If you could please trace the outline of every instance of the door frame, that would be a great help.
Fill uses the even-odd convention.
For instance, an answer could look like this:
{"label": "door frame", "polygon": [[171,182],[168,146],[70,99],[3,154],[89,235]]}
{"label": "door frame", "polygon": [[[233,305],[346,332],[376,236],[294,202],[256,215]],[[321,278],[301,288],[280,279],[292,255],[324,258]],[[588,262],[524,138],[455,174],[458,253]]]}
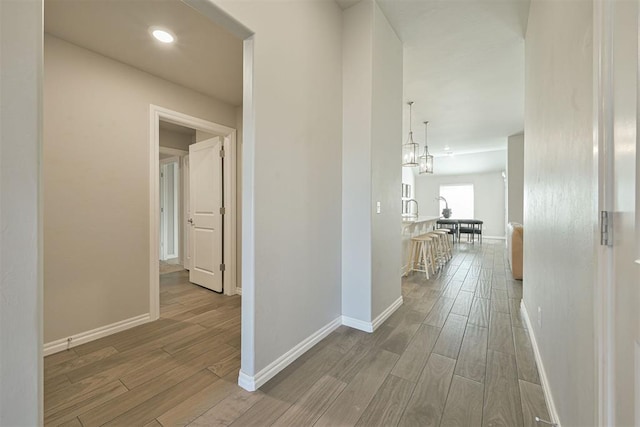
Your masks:
{"label": "door frame", "polygon": [[[176,167],[173,178],[173,205],[170,206],[167,201],[167,197],[168,189],[167,185],[168,181],[165,176],[165,184],[163,188],[165,197],[160,200],[164,202],[162,208],[164,208],[166,213],[168,209],[172,209],[174,213],[174,228],[173,232],[174,242],[174,253],[169,255],[166,243],[163,248],[161,256],[163,261],[172,258],[176,258],[180,261],[182,255],[180,249],[180,243],[182,234],[180,230],[182,223],[181,213],[182,193],[180,189],[182,182],[181,157],[175,156],[159,160],[160,168],[168,164],[175,163]],[[165,235],[165,239],[169,237],[168,229],[168,224],[165,216],[165,222],[161,221],[162,229],[161,234]]]}
{"label": "door frame", "polygon": [[223,274],[223,287],[225,295],[236,295],[236,218],[237,214],[236,209],[237,186],[236,179],[236,129],[191,116],[159,106],[150,104],[149,154],[150,170],[149,181],[150,185],[149,198],[150,234],[149,250],[150,272],[150,320],[158,320],[160,313],[159,286],[159,261],[158,257],[160,213],[159,204],[159,125],[161,120],[213,134],[222,137],[225,154],[223,161],[223,192],[224,206],[231,210],[231,214],[225,214],[223,220],[224,233],[223,240],[223,261],[225,265],[225,270]]}
{"label": "door frame", "polygon": [[180,225],[179,230],[179,257],[178,255],[179,262],[186,270],[190,269],[185,265],[186,261],[185,253],[186,255],[187,232],[186,225],[187,223],[185,219],[187,205],[185,199],[188,194],[186,186],[189,183],[185,179],[185,175],[188,171],[185,167],[185,159],[188,158],[188,152],[183,150],[160,146],[158,151],[162,154],[170,155],[179,158],[179,190],[180,194],[178,220]]}

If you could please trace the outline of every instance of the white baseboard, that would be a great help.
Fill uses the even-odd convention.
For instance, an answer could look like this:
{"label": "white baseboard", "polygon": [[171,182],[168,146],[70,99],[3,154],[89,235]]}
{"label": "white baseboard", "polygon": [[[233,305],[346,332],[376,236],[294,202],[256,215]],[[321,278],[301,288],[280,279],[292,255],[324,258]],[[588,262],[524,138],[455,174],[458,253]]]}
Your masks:
{"label": "white baseboard", "polygon": [[[101,338],[146,323],[150,321],[150,313],[141,315],[88,331],[73,335],[68,338],[63,338],[44,344],[43,349],[44,356],[46,356]],[[71,337],[71,342],[67,341]]]}
{"label": "white baseboard", "polygon": [[240,287],[236,287],[236,291],[235,289],[236,294],[241,296],[242,294],[242,288]]}
{"label": "white baseboard", "polygon": [[344,325],[356,329],[366,332],[370,333],[374,331],[372,322],[368,322],[342,315],[341,318],[342,325]]}
{"label": "white baseboard", "polygon": [[368,322],[342,315],[342,324],[346,326],[366,332],[372,333],[387,319],[403,304],[403,299],[401,295],[396,301],[395,301],[388,307],[378,316],[372,322]]}
{"label": "white baseboard", "polygon": [[506,237],[502,236],[503,237],[497,236],[483,236],[483,239],[500,240],[506,240]]}
{"label": "white baseboard", "polygon": [[528,331],[531,340],[536,362],[538,369],[547,407],[551,421],[555,423],[560,427],[561,425],[555,404],[549,384],[547,375],[543,363],[535,335],[533,331],[532,324],[523,300],[521,300],[521,309]]}
{"label": "white baseboard", "polygon": [[336,329],[342,324],[341,317],[338,317],[309,336],[252,377],[244,372],[240,371],[238,381],[239,386],[248,391],[255,391],[298,358],[300,356]]}
{"label": "white baseboard", "polygon": [[386,320],[403,304],[403,297],[401,296],[395,301],[386,309],[378,316],[373,320],[373,332]]}

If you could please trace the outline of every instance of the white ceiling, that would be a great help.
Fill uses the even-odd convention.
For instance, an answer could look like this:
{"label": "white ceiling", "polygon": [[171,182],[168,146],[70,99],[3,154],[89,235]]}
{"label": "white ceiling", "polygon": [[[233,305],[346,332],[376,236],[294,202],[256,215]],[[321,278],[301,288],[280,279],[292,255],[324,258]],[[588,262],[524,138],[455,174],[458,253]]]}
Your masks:
{"label": "white ceiling", "polygon": [[[429,120],[429,147],[432,154],[443,155],[447,146],[457,155],[442,162],[465,158],[462,154],[503,151],[508,136],[523,131],[524,113],[524,38],[529,7],[529,0],[377,0],[380,6],[404,44],[404,85],[405,101],[414,100],[413,126],[415,139],[422,145],[424,141],[424,120]],[[49,33],[142,70],[238,106],[242,104],[242,41],[177,0],[147,0],[125,1],[103,0],[45,0],[45,29]],[[161,44],[150,37],[148,30],[150,26],[165,26],[178,36],[174,45]],[[408,131],[408,109],[405,105],[403,139]],[[343,8],[349,7],[359,0],[337,0]],[[461,167],[449,173],[465,173],[466,163],[453,161]]]}
{"label": "white ceiling", "polygon": [[[242,105],[242,41],[224,29],[215,25],[208,19],[178,0],[147,0],[125,1],[103,0],[45,0],[45,31],[58,37],[165,79],[213,97],[235,106]],[[160,43],[151,37],[148,30],[152,26],[165,27],[175,34],[177,41],[169,45]]]}
{"label": "white ceiling", "polygon": [[[529,7],[529,0],[450,0],[446,1],[378,0],[379,5],[404,44],[404,101],[414,100],[413,128],[416,142],[424,143],[424,121],[429,120],[429,148],[432,154],[444,154],[446,145],[455,153],[471,153],[505,149],[508,136],[522,131],[524,126],[524,38]],[[404,107],[404,139],[408,131],[408,107]]]}
{"label": "white ceiling", "polygon": [[473,174],[493,172],[505,171],[507,153],[506,149],[492,151],[486,151],[468,154],[458,154],[451,156],[442,156],[434,158],[434,175],[450,175]]}

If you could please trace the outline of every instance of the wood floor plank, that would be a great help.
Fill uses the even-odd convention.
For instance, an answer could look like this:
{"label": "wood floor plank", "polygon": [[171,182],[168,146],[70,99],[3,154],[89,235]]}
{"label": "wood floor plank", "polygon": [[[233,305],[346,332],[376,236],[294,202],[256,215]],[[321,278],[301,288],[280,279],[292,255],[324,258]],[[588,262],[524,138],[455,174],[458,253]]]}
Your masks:
{"label": "wood floor plank", "polygon": [[219,361],[212,365],[207,368],[219,377],[223,377],[233,372],[238,372],[240,368],[241,358],[239,352],[228,355]]}
{"label": "wood floor plank", "polygon": [[284,372],[284,374],[267,382],[261,389],[270,396],[280,400],[288,402],[292,404],[307,390],[340,360],[344,355],[339,351],[332,347],[324,347],[313,356],[292,372]]}
{"label": "wood floor plank", "polygon": [[77,383],[83,380],[87,380],[90,382],[93,377],[96,377],[98,381],[103,382],[107,379],[116,379],[135,369],[139,369],[159,359],[168,359],[170,355],[158,349],[150,351],[138,351],[118,353],[108,358],[77,368],[66,373],[67,376],[72,383]]}
{"label": "wood floor plank", "polygon": [[61,363],[67,362],[74,359],[78,357],[78,354],[72,349],[68,349],[70,350],[66,350],[44,357],[44,366],[45,370],[48,370],[54,366]]}
{"label": "wood floor plank", "polygon": [[523,380],[531,383],[540,384],[540,380],[537,368],[534,353],[528,332],[524,329],[515,327],[513,329],[516,353],[516,359],[518,370],[518,377]]}
{"label": "wood floor plank", "polygon": [[[50,396],[57,392],[57,391],[67,387],[72,384],[71,383],[66,375],[62,374],[52,377],[47,377],[45,373],[44,386],[44,396]],[[46,401],[45,404],[46,407]]]}
{"label": "wood floor plank", "polygon": [[383,350],[376,350],[376,356],[370,364],[361,370],[345,388],[341,394],[318,420],[314,426],[318,427],[339,425],[344,426],[348,426],[355,425],[361,416],[363,411],[369,404],[391,370],[399,358],[397,354]]}
{"label": "wood floor plank", "polygon": [[458,279],[457,280],[455,276],[454,277],[448,284],[446,288],[442,293],[442,296],[450,298],[456,298],[462,287],[463,283],[462,279]]}
{"label": "wood floor plank", "polygon": [[82,427],[82,425],[78,418],[76,417],[71,420],[58,425],[58,427]]}
{"label": "wood floor plank", "polygon": [[474,296],[473,292],[469,292],[461,290],[458,295],[454,304],[451,310],[451,314],[452,313],[467,317],[470,311]]}
{"label": "wood floor plank", "polygon": [[234,393],[237,385],[215,378],[210,385],[197,392],[190,397],[178,403],[162,414],[156,417],[162,426],[167,427],[171,426],[182,427],[190,423],[202,415],[208,410],[227,397]]}
{"label": "wood floor plank", "polygon": [[451,313],[448,317],[445,324],[433,349],[433,353],[439,354],[453,359],[457,359],[460,348],[464,335],[465,329],[467,322],[467,317],[461,316]]}
{"label": "wood floor plank", "polygon": [[519,327],[525,329],[527,329],[526,323],[523,316],[521,309],[521,300],[517,299],[509,299],[510,307],[510,311],[512,326],[515,327]]}
{"label": "wood floor plank", "polygon": [[478,427],[482,425],[483,395],[484,389],[483,385],[474,381],[455,375],[454,375],[448,395],[441,424],[440,427]]}
{"label": "wood floor plank", "polygon": [[333,347],[339,351],[344,354],[350,351],[360,340],[365,332],[351,328],[347,328],[341,332],[334,331],[326,341],[326,344]]}
{"label": "wood floor plank", "polygon": [[510,313],[510,306],[509,301],[508,299],[496,298],[492,298],[491,301],[491,311],[497,311],[508,314]]}
{"label": "wood floor plank", "polygon": [[247,411],[261,399],[265,396],[261,391],[252,392],[248,392],[244,390],[236,390],[236,392],[221,401],[188,425],[190,427],[222,427],[230,424]]}
{"label": "wood floor plank", "polygon": [[473,293],[476,291],[477,286],[479,278],[479,270],[477,270],[477,274],[474,274],[474,270],[470,268],[470,270],[462,285],[461,290]]}
{"label": "wood floor plank", "polygon": [[105,359],[119,352],[114,347],[108,346],[91,353],[81,356],[77,356],[64,362],[52,366],[45,370],[45,377],[50,377],[69,372],[73,370],[93,363]]}
{"label": "wood floor plank", "polygon": [[445,323],[451,309],[455,301],[454,298],[445,297],[441,297],[431,310],[429,314],[425,319],[423,323],[441,328],[443,327]]}
{"label": "wood floor plank", "polygon": [[488,347],[489,349],[513,355],[515,355],[515,350],[512,330],[510,318],[510,315],[502,312],[492,311],[491,314],[489,329],[489,334]]}
{"label": "wood floor plank", "polygon": [[346,386],[346,383],[341,382],[330,376],[326,375],[321,378],[289,408],[283,414],[273,425],[279,427],[300,426],[313,425],[324,413],[340,394]]}
{"label": "wood floor plank", "polygon": [[365,410],[359,420],[356,426],[365,427],[370,427],[379,426],[381,427],[397,425],[415,387],[415,383],[397,377],[393,375],[389,375],[376,394],[371,402]]}
{"label": "wood floor plank", "polygon": [[293,403],[283,401],[268,395],[263,395],[265,396],[252,406],[232,423],[229,425],[232,427],[257,427],[268,426],[274,423]]}
{"label": "wood floor plank", "polygon": [[487,280],[480,278],[478,282],[475,295],[477,298],[481,298],[490,299],[491,295],[491,282]]}
{"label": "wood floor plank", "polygon": [[511,280],[507,280],[507,287],[508,297],[514,299],[522,299],[523,296],[523,292],[522,281]]}
{"label": "wood floor plank", "polygon": [[222,381],[216,375],[205,369],[204,369],[172,387],[154,396],[148,400],[138,405],[105,424],[105,426],[143,425],[163,414],[180,403],[208,387],[217,381]]}
{"label": "wood floor plank", "polygon": [[483,383],[485,378],[486,366],[486,357],[488,338],[488,328],[484,328],[473,324],[468,324],[465,333],[455,370],[455,374],[478,382]]}
{"label": "wood floor plank", "polygon": [[51,409],[45,411],[44,418],[44,422],[45,426],[52,425],[57,425],[72,420],[85,411],[101,404],[127,392],[127,388],[119,381],[115,381],[93,388],[85,393],[74,398],[65,401]]}
{"label": "wood floor plank", "polygon": [[436,354],[432,354],[423,371],[414,390],[413,394],[398,425],[401,426],[416,426],[425,427],[438,426],[440,422],[445,405],[448,391],[453,375],[455,364],[455,360]]}
{"label": "wood floor plank", "polygon": [[519,385],[524,423],[524,427],[538,427],[540,424],[535,421],[535,417],[538,417],[544,420],[550,421],[550,417],[547,408],[542,387],[540,385],[531,383],[526,381],[520,380]]}
{"label": "wood floor plank", "polygon": [[523,427],[523,417],[520,396],[515,357],[511,355],[495,351],[489,350],[487,364],[487,375],[484,398],[483,421],[483,427]]}
{"label": "wood floor plank", "polygon": [[217,358],[217,355],[205,353],[195,358],[190,360],[186,363],[166,372],[131,390],[125,394],[117,397],[80,415],[80,419],[84,426],[99,426],[113,419],[135,407],[147,401],[153,397],[175,386],[187,378],[191,377],[211,364],[211,360]]}
{"label": "wood floor plank", "polygon": [[402,322],[397,326],[394,329],[385,340],[381,342],[380,347],[381,348],[399,355],[403,353],[414,335],[420,326],[421,315],[415,318],[406,315]]}
{"label": "wood floor plank", "polygon": [[490,311],[490,301],[486,299],[482,298],[474,298],[471,308],[469,316],[469,323],[477,325],[483,327],[489,327]]}
{"label": "wood floor plank", "polygon": [[396,364],[391,372],[395,376],[414,382],[418,379],[440,334],[441,329],[433,326],[422,324],[418,330]]}

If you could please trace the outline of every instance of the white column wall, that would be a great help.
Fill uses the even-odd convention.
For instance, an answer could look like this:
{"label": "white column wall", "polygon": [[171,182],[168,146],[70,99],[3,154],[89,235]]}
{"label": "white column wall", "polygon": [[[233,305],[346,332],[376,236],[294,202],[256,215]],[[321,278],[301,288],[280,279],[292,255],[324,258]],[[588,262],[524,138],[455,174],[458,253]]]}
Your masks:
{"label": "white column wall", "polygon": [[0,426],[33,426],[42,424],[42,318],[41,217],[39,194],[39,161],[41,145],[42,61],[42,1],[0,1],[0,62],[2,66],[0,74]]}
{"label": "white column wall", "polygon": [[534,0],[531,5],[525,48],[525,82],[524,219],[525,223],[523,300],[532,324],[530,332],[536,339],[550,391],[562,425],[573,426],[595,426],[596,380],[594,314],[594,286],[595,274],[594,235],[596,222],[593,157],[593,46],[593,3]]}

